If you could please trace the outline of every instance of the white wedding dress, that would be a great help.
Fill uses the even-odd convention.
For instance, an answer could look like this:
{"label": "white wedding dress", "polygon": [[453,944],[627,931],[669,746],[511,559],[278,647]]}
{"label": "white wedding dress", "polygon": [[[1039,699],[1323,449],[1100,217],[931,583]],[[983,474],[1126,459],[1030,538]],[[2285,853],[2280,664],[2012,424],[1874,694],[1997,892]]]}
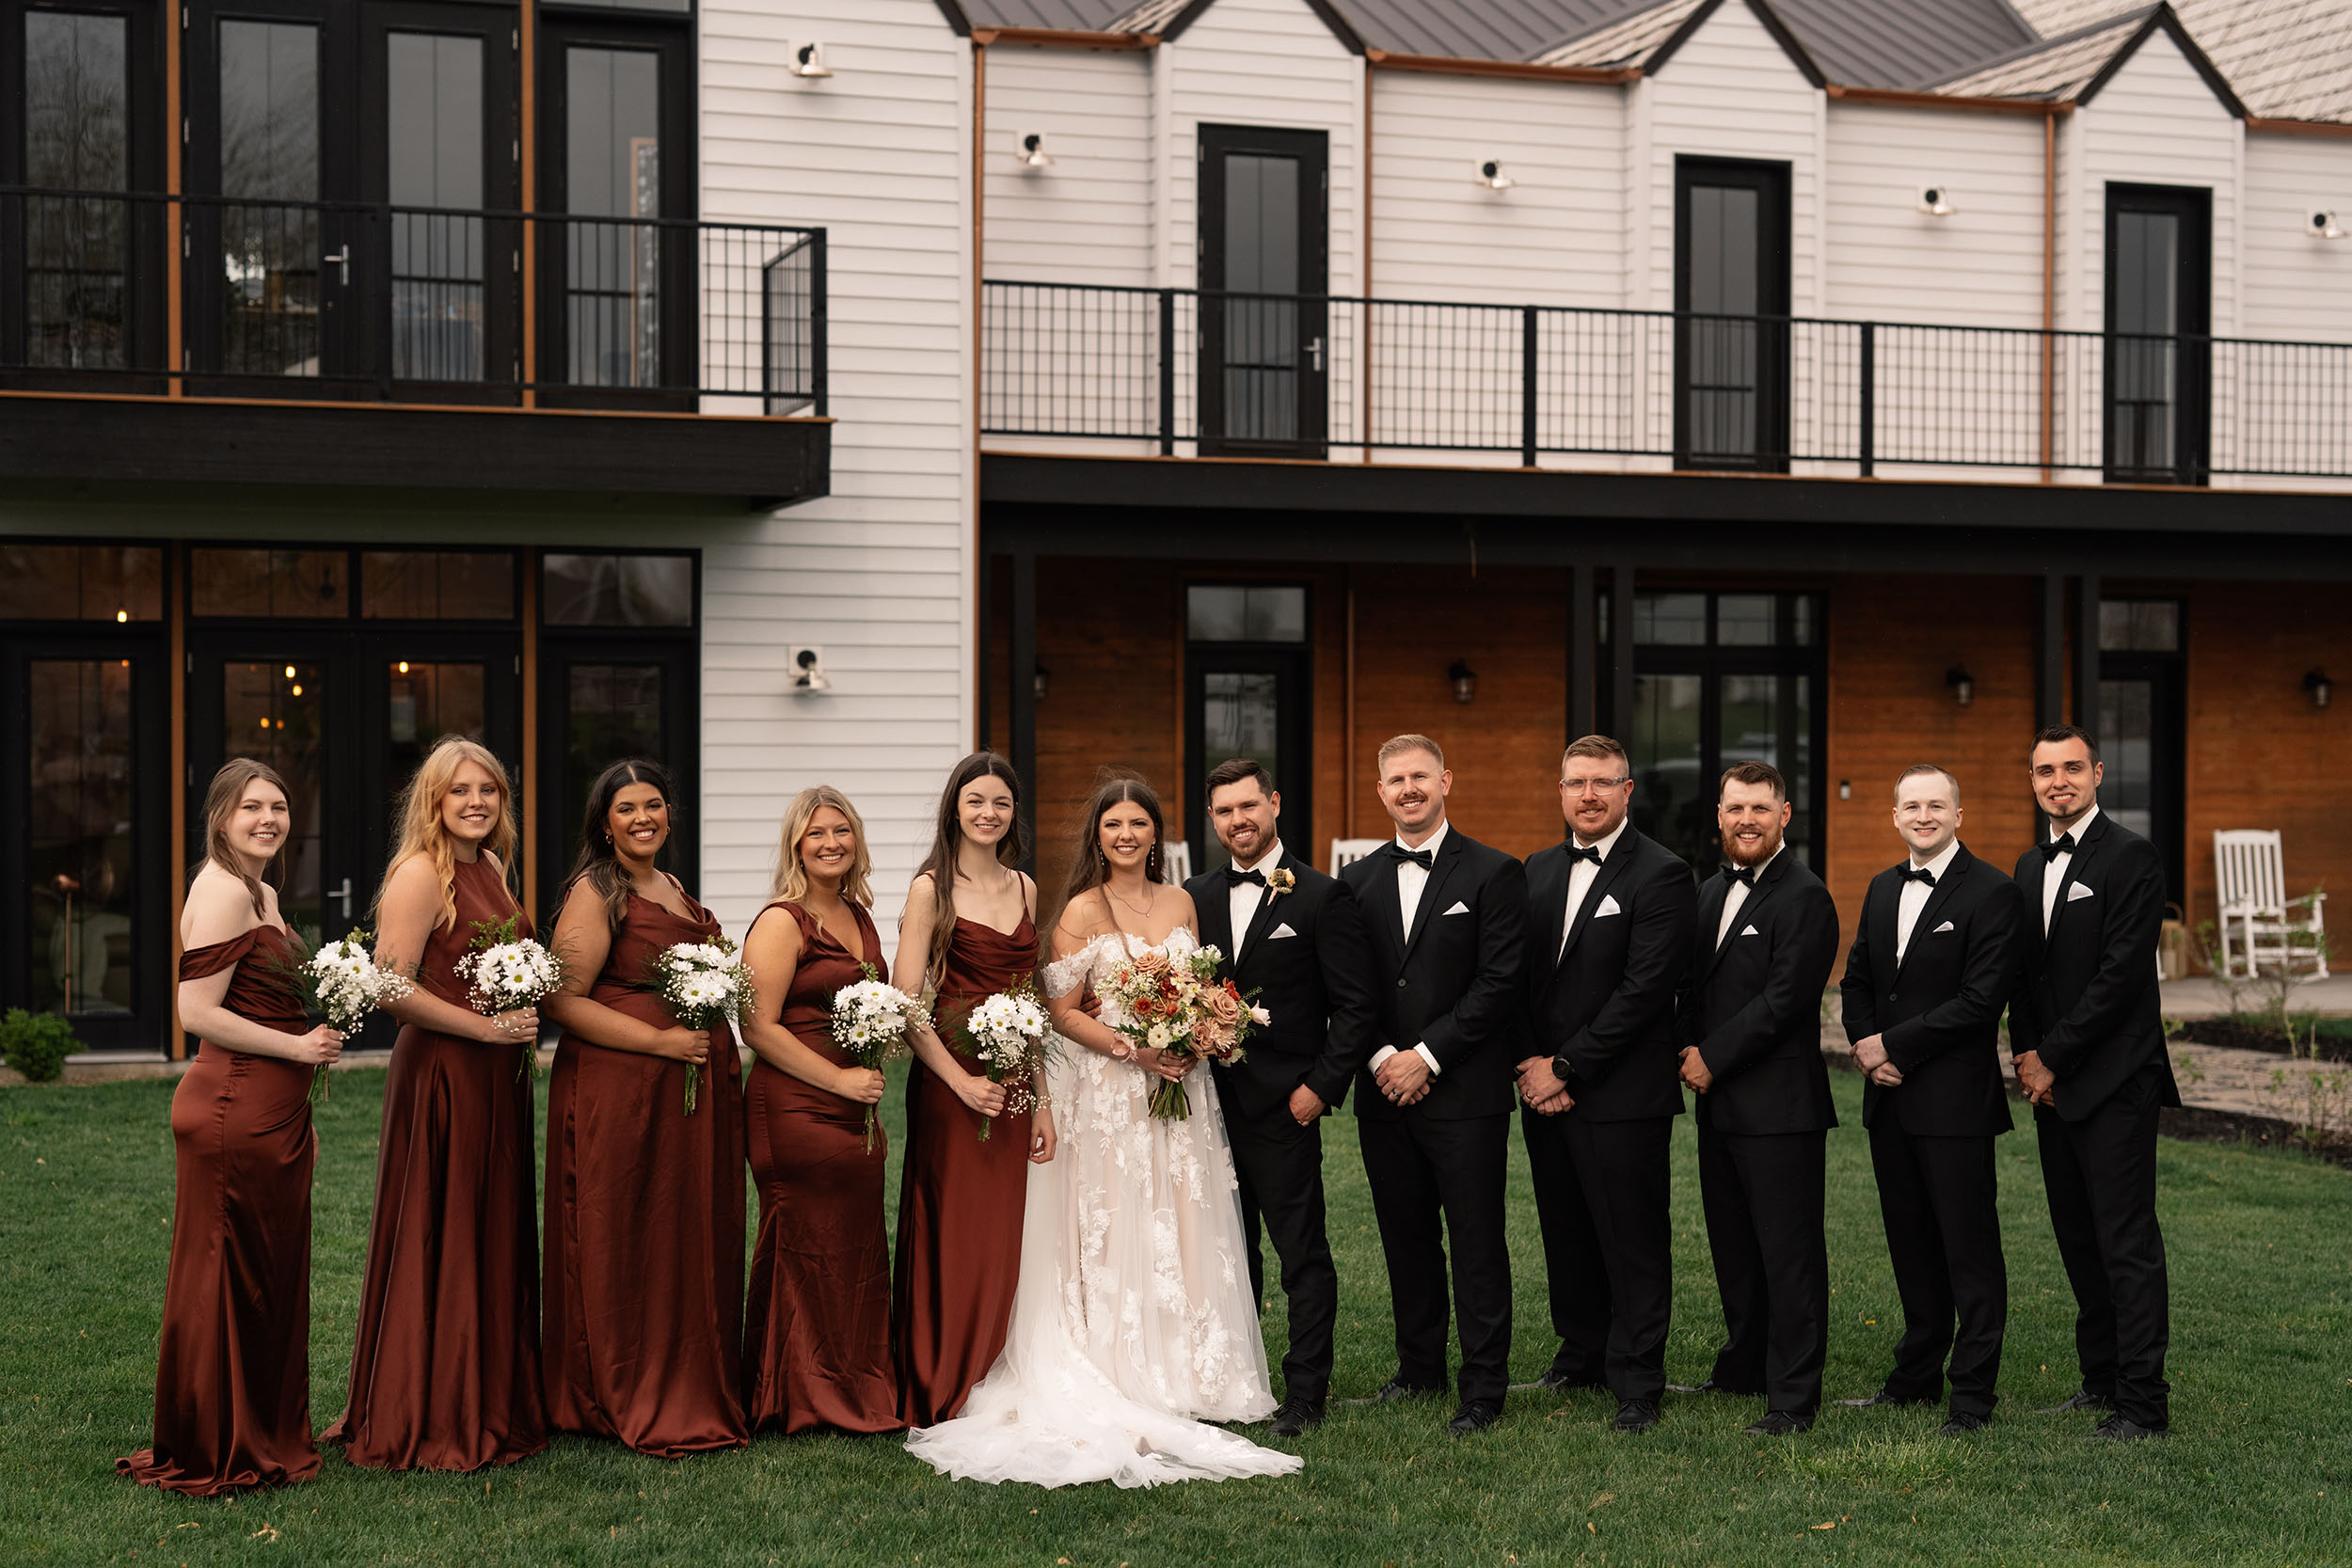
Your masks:
{"label": "white wedding dress", "polygon": [[[1149,1074],[1066,1040],[1049,1077],[1058,1146],[1053,1161],[1029,1168],[1019,1275],[1005,1350],[954,1419],[909,1433],[907,1448],[943,1473],[961,1479],[1056,1486],[1105,1480],[1123,1487],[1295,1472],[1304,1461],[1202,1422],[1263,1420],[1276,1409],[1248,1281],[1237,1184],[1210,1072],[1198,1069],[1184,1080],[1192,1114],[1184,1120],[1154,1119],[1148,1111]],[[1044,970],[1049,996],[1066,995],[1124,956],[1151,950],[1140,938],[1106,935]],[[1160,948],[1176,958],[1198,946],[1191,932],[1179,928]],[[1116,1022],[1115,1005],[1104,999],[1104,1022]]]}

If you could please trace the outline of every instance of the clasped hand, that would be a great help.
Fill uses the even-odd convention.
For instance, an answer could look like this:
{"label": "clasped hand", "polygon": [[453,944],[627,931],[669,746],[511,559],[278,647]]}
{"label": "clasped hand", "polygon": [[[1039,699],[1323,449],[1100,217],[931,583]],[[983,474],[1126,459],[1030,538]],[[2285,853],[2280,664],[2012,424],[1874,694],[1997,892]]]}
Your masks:
{"label": "clasped hand", "polygon": [[1575,1102],[1565,1083],[1554,1070],[1551,1058],[1533,1055],[1518,1064],[1518,1086],[1522,1102],[1542,1115],[1552,1116],[1572,1108]]}
{"label": "clasped hand", "polygon": [[1398,1050],[1386,1060],[1375,1073],[1375,1081],[1385,1097],[1400,1106],[1410,1106],[1427,1095],[1431,1084],[1431,1075],[1427,1062],[1417,1050]]}
{"label": "clasped hand", "polygon": [[1891,1062],[1884,1045],[1883,1034],[1873,1034],[1854,1043],[1851,1053],[1856,1066],[1869,1077],[1872,1083],[1883,1087],[1898,1087],[1903,1081],[1903,1073]]}
{"label": "clasped hand", "polygon": [[1133,1054],[1133,1061],[1147,1072],[1171,1083],[1180,1082],[1199,1065],[1200,1057],[1189,1053],[1145,1046],[1136,1048]]}
{"label": "clasped hand", "polygon": [[1680,1053],[1678,1074],[1680,1080],[1701,1095],[1708,1092],[1714,1080],[1697,1047],[1684,1047]]}
{"label": "clasped hand", "polygon": [[2029,1102],[2038,1105],[2054,1107],[2055,1073],[2043,1064],[2037,1052],[2028,1051],[2017,1056],[2014,1063],[2018,1082]]}

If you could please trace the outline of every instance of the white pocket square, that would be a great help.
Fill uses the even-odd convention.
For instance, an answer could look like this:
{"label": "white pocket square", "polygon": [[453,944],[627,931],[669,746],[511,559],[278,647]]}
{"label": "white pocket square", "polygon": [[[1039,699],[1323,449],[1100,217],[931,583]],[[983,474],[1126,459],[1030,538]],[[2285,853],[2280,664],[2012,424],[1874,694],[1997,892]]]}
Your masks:
{"label": "white pocket square", "polygon": [[1594,918],[1597,919],[1622,913],[1621,907],[1612,895],[1605,895],[1595,911]]}
{"label": "white pocket square", "polygon": [[1932,934],[1940,934],[1956,930],[1954,923],[1948,920],[1937,926]]}
{"label": "white pocket square", "polygon": [[1752,924],[1745,927],[1740,934],[1744,937],[1760,934],[1756,927]]}
{"label": "white pocket square", "polygon": [[2066,901],[2071,902],[2094,896],[2092,890],[2085,884],[2076,881],[2069,887]]}
{"label": "white pocket square", "polygon": [[1457,900],[1454,905],[1443,912],[1448,916],[1470,913],[1466,903]]}
{"label": "white pocket square", "polygon": [[1295,937],[1298,934],[1285,923],[1278,925],[1267,936],[1267,940],[1276,940]]}

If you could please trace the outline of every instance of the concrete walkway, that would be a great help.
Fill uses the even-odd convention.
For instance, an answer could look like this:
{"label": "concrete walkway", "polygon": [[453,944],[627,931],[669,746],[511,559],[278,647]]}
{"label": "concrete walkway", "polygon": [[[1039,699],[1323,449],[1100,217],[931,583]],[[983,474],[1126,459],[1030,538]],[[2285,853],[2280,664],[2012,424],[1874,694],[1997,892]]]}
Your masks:
{"label": "concrete walkway", "polygon": [[[2200,975],[2162,983],[2162,1014],[2170,1019],[2208,1018],[2233,1011],[2228,992],[2212,977]],[[2286,1005],[2291,1012],[2312,1011],[2333,1016],[2352,1015],[2352,974],[2333,974],[2322,981],[2299,981],[2288,987]],[[2241,997],[2249,1009],[2259,1008],[2270,993],[2266,986],[2259,992],[2250,982],[2241,986]]]}

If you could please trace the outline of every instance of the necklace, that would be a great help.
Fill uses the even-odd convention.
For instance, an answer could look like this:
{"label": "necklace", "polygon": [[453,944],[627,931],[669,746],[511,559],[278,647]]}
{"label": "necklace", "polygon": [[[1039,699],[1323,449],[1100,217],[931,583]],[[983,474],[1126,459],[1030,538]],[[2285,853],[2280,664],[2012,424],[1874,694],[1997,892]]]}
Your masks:
{"label": "necklace", "polygon": [[1153,901],[1148,894],[1145,903],[1139,907],[1130,902],[1120,895],[1117,895],[1106,882],[1104,888],[1106,895],[1117,898],[1122,906],[1138,914],[1148,916],[1152,909]]}

